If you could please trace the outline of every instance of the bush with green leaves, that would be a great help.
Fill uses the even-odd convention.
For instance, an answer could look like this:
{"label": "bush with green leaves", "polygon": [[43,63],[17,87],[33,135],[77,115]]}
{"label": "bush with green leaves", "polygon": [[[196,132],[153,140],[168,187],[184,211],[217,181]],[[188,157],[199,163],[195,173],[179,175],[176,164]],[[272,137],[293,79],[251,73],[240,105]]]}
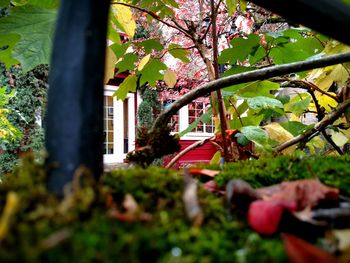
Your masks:
{"label": "bush with green leaves", "polygon": [[8,111],[6,117],[10,124],[20,131],[23,137],[19,140],[11,141],[1,141],[1,147],[4,152],[0,156],[0,174],[1,174],[11,171],[18,162],[18,155],[23,152],[33,151],[37,153],[43,149],[44,140],[43,129],[37,124],[37,118],[43,116],[46,102],[46,95],[48,84],[48,65],[41,65],[32,70],[27,73],[23,73],[21,68],[17,66],[8,70],[7,71],[2,63],[0,66],[0,86],[5,87],[8,92],[14,91],[16,96],[12,96],[7,103],[6,108]]}

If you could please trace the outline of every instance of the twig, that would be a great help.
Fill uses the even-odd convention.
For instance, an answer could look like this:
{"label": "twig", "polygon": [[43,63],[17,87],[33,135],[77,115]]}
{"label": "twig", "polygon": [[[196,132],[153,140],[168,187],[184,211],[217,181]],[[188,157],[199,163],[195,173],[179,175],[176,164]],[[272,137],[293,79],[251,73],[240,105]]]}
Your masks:
{"label": "twig", "polygon": [[237,108],[231,100],[230,98],[229,101],[230,104],[233,108],[237,114],[237,116],[239,120],[242,127],[244,126],[242,119],[237,109]]}
{"label": "twig", "polygon": [[190,145],[180,152],[167,164],[165,168],[170,168],[183,156],[190,151],[205,144],[208,141],[214,138],[214,136],[209,138],[208,138],[204,140],[198,141]]}
{"label": "twig", "polygon": [[[308,86],[307,89],[308,92],[311,96],[315,104],[315,106],[317,111],[317,115],[318,121],[321,121],[324,117],[325,115],[315,95],[313,88],[313,87],[317,85],[313,85]],[[328,142],[338,153],[338,154],[343,155],[343,153],[342,151],[336,144],[332,139],[326,132],[325,129],[322,129],[321,132],[324,137]],[[310,84],[312,83],[307,83]]]}
{"label": "twig", "polygon": [[192,49],[197,47],[193,45],[194,46],[186,47],[188,48],[182,47],[178,47],[169,49],[164,51],[162,55],[159,57],[158,58],[158,59],[162,59],[165,55],[167,53],[174,50],[187,50]]}
{"label": "twig", "polygon": [[253,81],[266,79],[286,74],[329,66],[350,61],[350,52],[342,53],[308,61],[297,62],[281,65],[265,68],[233,75],[209,82],[191,91],[176,101],[169,107],[159,115],[150,131],[151,132],[157,127],[166,125],[171,116],[177,112],[178,110],[192,101],[209,93],[232,85]]}
{"label": "twig", "polygon": [[274,148],[274,152],[276,153],[280,152],[289,147],[302,141],[306,141],[308,140],[317,133],[321,131],[326,128],[329,124],[331,124],[341,116],[344,112],[350,105],[350,98],[337,106],[337,108],[328,114],[319,122],[311,129],[300,135]]}
{"label": "twig", "polygon": [[[230,158],[229,156],[230,156],[228,144],[226,137],[226,130],[228,129],[228,125],[226,117],[226,112],[221,90],[217,90],[216,93],[219,112],[219,116],[221,125],[221,131],[223,146],[224,154],[224,158],[225,162],[228,162]],[[213,58],[214,76],[215,80],[220,78],[219,74],[218,55],[218,40],[216,23],[217,15],[217,11],[221,1],[219,3],[217,7],[215,7],[215,3],[214,0],[210,0],[211,5],[211,9],[212,15],[211,13],[212,27],[212,35],[213,41],[212,39],[213,49]]]}
{"label": "twig", "polygon": [[113,2],[110,4],[114,4],[126,6],[146,13],[158,21],[170,27],[180,31],[184,34],[191,39],[192,39],[192,36],[182,27],[177,26],[179,25],[173,25],[161,19],[160,18],[157,14],[146,9],[129,4],[120,2]]}

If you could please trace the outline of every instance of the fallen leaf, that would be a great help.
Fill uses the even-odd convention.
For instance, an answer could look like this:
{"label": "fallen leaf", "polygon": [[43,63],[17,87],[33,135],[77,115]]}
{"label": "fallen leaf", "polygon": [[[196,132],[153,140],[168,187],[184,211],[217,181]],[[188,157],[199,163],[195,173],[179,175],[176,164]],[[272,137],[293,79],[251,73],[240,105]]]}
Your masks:
{"label": "fallen leaf", "polygon": [[263,235],[271,235],[277,232],[282,216],[284,210],[295,211],[295,204],[282,201],[268,200],[270,201],[258,200],[251,203],[248,210],[248,222],[251,228],[257,232]]}
{"label": "fallen leaf", "polygon": [[258,189],[257,190],[260,195],[264,196],[264,199],[268,200],[283,201],[291,203],[295,203],[296,207],[296,211],[302,210],[308,206],[315,207],[321,201],[327,200],[332,201],[339,201],[339,189],[329,187],[323,184],[317,179],[305,179],[303,180],[299,180],[288,182],[283,182],[280,184]]}
{"label": "fallen leaf", "polygon": [[322,263],[336,263],[337,261],[335,257],[327,252],[303,240],[292,235],[287,234],[283,233],[282,237],[287,255],[292,263],[309,263],[313,262]]}
{"label": "fallen leaf", "polygon": [[220,173],[221,172],[217,170],[201,169],[203,168],[190,167],[188,170],[189,174],[191,174],[193,176],[200,176],[204,175],[205,176],[214,177]]}

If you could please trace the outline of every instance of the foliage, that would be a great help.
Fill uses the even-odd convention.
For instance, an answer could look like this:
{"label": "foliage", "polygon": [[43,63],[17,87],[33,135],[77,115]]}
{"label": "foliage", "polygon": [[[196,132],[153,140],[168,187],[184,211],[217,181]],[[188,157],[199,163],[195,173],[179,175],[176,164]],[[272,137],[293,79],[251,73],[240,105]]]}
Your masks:
{"label": "foliage", "polygon": [[[147,82],[153,87],[161,80],[170,88],[182,85],[181,78],[189,77],[199,79],[203,82],[214,79],[210,64],[215,65],[216,59],[225,70],[223,77],[265,67],[299,61],[346,51],[347,47],[305,28],[294,28],[283,22],[277,31],[273,24],[262,27],[257,24],[254,30],[254,20],[263,13],[266,20],[274,16],[259,7],[251,5],[249,10],[244,11],[246,7],[243,2],[237,10],[233,12],[238,1],[213,2],[216,7],[214,15],[209,3],[191,4],[187,1],[180,1],[168,2],[158,1],[153,5],[143,1],[127,1],[123,3],[115,3],[114,7],[120,5],[131,10],[136,14],[135,21],[145,28],[152,26],[154,32],[148,32],[148,38],[153,34],[153,38],[149,39],[138,38],[134,40],[130,36],[128,44],[137,50],[139,58],[125,49],[120,54],[123,44],[119,44],[118,52],[119,62],[115,65],[121,71],[127,71],[141,80],[141,85]],[[349,96],[340,100],[339,95],[347,89],[345,84],[349,77],[347,65],[335,65],[327,68],[293,74],[279,78],[235,85],[225,88],[224,99],[229,116],[228,129],[238,129],[246,138],[241,138],[243,142],[252,137],[248,131],[261,131],[254,133],[254,142],[259,153],[268,152],[283,142],[307,131],[310,127],[302,123],[309,124],[311,119],[316,118],[320,121],[323,117]],[[336,135],[331,132],[332,124],[321,132],[322,136],[308,143],[303,142],[299,147],[310,149],[312,153],[329,151],[329,144],[339,153],[348,139],[348,117],[338,120],[343,129],[337,129]],[[135,90],[137,83],[126,80],[122,93]],[[217,31],[219,47],[213,47],[213,31]],[[264,126],[270,122],[283,120],[285,125]],[[117,21],[114,25],[126,23],[114,11],[114,17]],[[212,108],[217,108],[217,100],[211,100]],[[213,24],[212,17],[216,17],[216,28],[209,27]],[[204,12],[208,17],[208,29],[204,24],[205,19]],[[218,121],[217,111],[213,110],[213,118]],[[215,49],[220,50],[220,55],[215,59]],[[294,125],[303,126],[304,129],[293,129]],[[295,133],[290,133],[285,127],[292,128]],[[119,98],[123,99],[122,94],[116,94]],[[243,27],[242,20],[247,22]],[[189,65],[185,70],[184,63]],[[228,38],[225,45],[224,37]],[[185,87],[191,89],[197,86]],[[321,144],[322,140],[329,142]],[[292,153],[290,150],[282,153]],[[336,140],[341,136],[343,140]],[[200,63],[195,62],[202,59]]]}
{"label": "foliage", "polygon": [[[223,76],[228,76],[264,67],[309,59],[347,51],[349,47],[303,27],[293,28],[280,18],[274,22],[275,15],[251,3],[247,9],[246,1],[220,1],[196,2],[179,0],[175,1],[128,1],[115,2],[111,5],[108,38],[114,42],[107,50],[107,70],[106,79],[113,75],[114,64],[118,73],[125,71],[129,74],[114,95],[123,100],[128,92],[134,92],[138,86],[147,84],[154,88],[160,81],[170,89],[178,87],[190,90],[202,83],[213,80],[218,77],[212,67],[224,69]],[[260,153],[268,152],[282,142],[281,138],[292,139],[288,134],[295,136],[305,133],[311,127],[307,125],[320,120],[328,114],[343,101],[350,99],[347,85],[349,65],[344,64],[303,72],[299,72],[276,79],[258,81],[225,87],[224,105],[228,114],[227,129],[239,129],[242,135],[251,125],[263,131],[265,125],[272,121],[284,121],[285,125],[274,125],[267,127],[258,140],[267,142],[256,147]],[[19,61],[26,72],[37,64],[46,62],[50,52],[52,30],[56,16],[57,0],[44,1],[29,0],[25,1],[3,1],[2,6],[12,5],[8,8],[9,16],[0,19],[0,29],[1,41],[0,60],[9,66]],[[341,148],[347,143],[350,135],[349,128],[349,114],[345,115],[321,131],[319,136],[309,143],[310,138],[306,138],[299,146],[307,151],[325,153],[332,147],[338,154],[342,154]],[[226,128],[226,123],[219,124],[218,112],[218,101],[212,96],[213,117],[216,122],[216,126],[222,129]],[[304,129],[298,129],[298,135],[285,129],[297,123],[306,125]],[[21,19],[29,13],[31,19]],[[276,141],[271,134],[280,139]],[[120,31],[124,32],[121,39]],[[219,112],[223,113],[219,106]]]}
{"label": "foliage", "polygon": [[36,116],[39,115],[42,117],[45,109],[46,99],[46,93],[48,84],[48,66],[42,65],[29,72],[24,74],[20,67],[14,67],[7,71],[3,67],[0,76],[1,85],[5,86],[9,90],[15,90],[15,95],[9,101],[6,107],[10,112],[6,116],[9,122],[24,135],[20,140],[14,141],[1,141],[2,146],[5,151],[0,156],[0,174],[11,171],[18,162],[18,155],[22,152],[33,151],[37,153],[43,150],[44,137],[43,130],[36,122]]}
{"label": "foliage", "polygon": [[20,62],[25,72],[26,72],[41,64],[48,64],[50,59],[53,35],[56,16],[56,9],[58,5],[58,1],[43,1],[30,0],[26,1],[11,1],[12,3],[9,9],[9,15],[0,19],[0,26],[1,46],[6,48],[0,52],[0,61],[5,64],[7,68]]}
{"label": "foliage", "polygon": [[[67,192],[63,200],[59,200],[47,191],[45,169],[29,156],[22,161],[22,165],[10,176],[6,177],[0,185],[0,207],[7,206],[8,218],[1,217],[0,226],[6,225],[6,229],[1,235],[0,256],[3,262],[65,262],[69,261],[88,262],[102,261],[107,262],[143,262],[147,257],[147,261],[158,262],[180,261],[185,262],[287,262],[287,260],[280,237],[265,238],[251,231],[244,219],[235,216],[230,220],[227,216],[227,208],[222,198],[206,191],[199,182],[198,198],[204,213],[204,221],[200,227],[194,227],[186,217],[182,200],[183,184],[183,177],[174,171],[153,167],[146,170],[138,168],[113,171],[104,175],[98,183],[94,182],[87,171],[81,170],[77,176],[71,192]],[[255,187],[265,186],[287,180],[314,177],[315,173],[323,182],[340,188],[343,194],[349,195],[348,168],[349,156],[306,159],[282,157],[225,165],[216,180],[221,184],[233,178],[243,178]],[[129,211],[131,207],[125,204],[127,196],[131,196],[139,210],[134,214]],[[146,220],[141,220],[138,213],[147,213],[150,217]],[[77,181],[82,181],[81,186],[76,185]],[[9,199],[13,201],[8,207]]]}
{"label": "foliage", "polygon": [[0,136],[1,140],[0,147],[1,150],[4,146],[4,142],[15,141],[21,138],[21,134],[19,130],[12,125],[11,124],[8,120],[5,115],[10,111],[6,109],[5,108],[8,103],[10,98],[14,96],[14,92],[10,93],[12,94],[7,94],[5,86],[4,88],[0,88]]}
{"label": "foliage", "polygon": [[141,91],[141,95],[142,101],[139,106],[137,112],[138,128],[143,128],[150,129],[154,121],[155,117],[160,111],[162,107],[161,103],[159,100],[156,90],[147,88],[148,87],[144,87]]}

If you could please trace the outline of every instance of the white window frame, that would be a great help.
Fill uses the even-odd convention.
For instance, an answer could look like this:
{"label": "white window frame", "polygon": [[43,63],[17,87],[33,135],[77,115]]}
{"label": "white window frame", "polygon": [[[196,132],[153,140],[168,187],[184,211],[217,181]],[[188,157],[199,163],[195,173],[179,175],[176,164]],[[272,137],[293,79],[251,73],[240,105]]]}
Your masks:
{"label": "white window frame", "polygon": [[[122,100],[117,100],[116,97],[113,97],[113,110],[114,114],[113,119],[113,135],[114,133],[113,141],[114,147],[113,154],[104,154],[103,159],[104,163],[107,164],[119,163],[123,162],[126,157],[126,153],[124,153],[124,109]],[[135,95],[131,93],[128,93],[126,99],[128,99],[128,151],[135,149],[135,111],[134,113],[135,105]],[[104,91],[104,96],[112,96],[118,90],[118,86],[106,85]]]}

